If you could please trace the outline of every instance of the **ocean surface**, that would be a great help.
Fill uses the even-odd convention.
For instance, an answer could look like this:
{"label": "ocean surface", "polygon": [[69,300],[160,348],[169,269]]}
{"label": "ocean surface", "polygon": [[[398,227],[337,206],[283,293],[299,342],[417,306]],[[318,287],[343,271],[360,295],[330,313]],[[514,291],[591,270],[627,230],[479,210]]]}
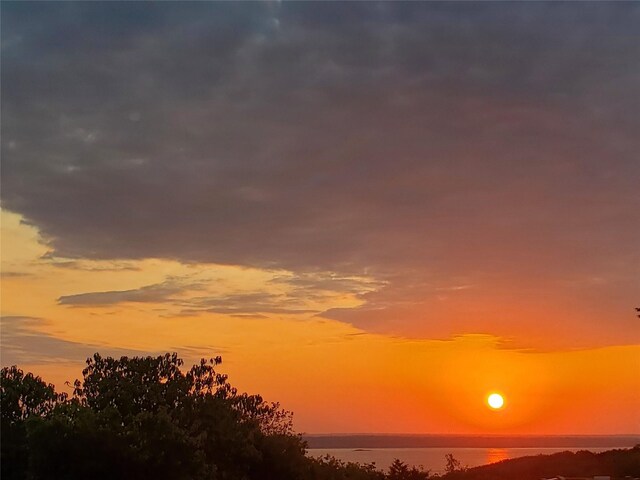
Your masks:
{"label": "ocean surface", "polygon": [[444,473],[445,463],[445,455],[450,453],[461,462],[462,466],[473,467],[493,463],[512,458],[545,454],[551,454],[566,451],[588,450],[594,452],[599,452],[611,449],[611,447],[590,447],[584,446],[574,447],[568,446],[551,448],[529,447],[487,448],[483,447],[424,447],[402,448],[312,448],[308,449],[308,455],[319,457],[328,454],[344,461],[363,463],[375,462],[377,468],[386,470],[396,457],[409,465],[422,466],[433,473]]}

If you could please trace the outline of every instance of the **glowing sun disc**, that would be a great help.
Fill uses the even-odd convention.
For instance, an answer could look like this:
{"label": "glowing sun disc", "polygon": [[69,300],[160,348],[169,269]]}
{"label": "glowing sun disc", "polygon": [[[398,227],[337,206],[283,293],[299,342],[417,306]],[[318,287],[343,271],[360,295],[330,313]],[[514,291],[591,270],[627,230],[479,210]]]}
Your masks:
{"label": "glowing sun disc", "polygon": [[488,396],[487,401],[488,405],[493,409],[498,409],[502,408],[504,404],[504,400],[502,396],[497,393],[493,393]]}

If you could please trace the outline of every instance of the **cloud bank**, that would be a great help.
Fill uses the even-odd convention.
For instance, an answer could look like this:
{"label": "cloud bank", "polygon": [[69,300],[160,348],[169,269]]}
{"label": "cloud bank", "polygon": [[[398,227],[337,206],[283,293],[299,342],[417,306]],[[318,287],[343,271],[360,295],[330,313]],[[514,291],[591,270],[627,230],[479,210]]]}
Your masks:
{"label": "cloud bank", "polygon": [[[9,3],[2,6],[2,159],[2,205],[38,227],[58,257],[99,259],[161,258],[284,269],[303,275],[318,272],[373,276],[382,283],[378,290],[361,294],[366,306],[325,314],[371,330],[423,335],[466,331],[479,317],[489,331],[513,335],[519,321],[550,323],[562,318],[571,334],[620,341],[638,337],[631,313],[640,273],[640,212],[638,145],[640,94],[640,42],[637,30],[640,8],[637,4],[438,4],[390,3],[52,4],[42,5]],[[105,292],[100,301],[127,296],[159,293],[155,292]],[[238,299],[218,299],[214,310],[246,313],[227,304]],[[62,304],[96,301],[95,296],[63,297]]]}

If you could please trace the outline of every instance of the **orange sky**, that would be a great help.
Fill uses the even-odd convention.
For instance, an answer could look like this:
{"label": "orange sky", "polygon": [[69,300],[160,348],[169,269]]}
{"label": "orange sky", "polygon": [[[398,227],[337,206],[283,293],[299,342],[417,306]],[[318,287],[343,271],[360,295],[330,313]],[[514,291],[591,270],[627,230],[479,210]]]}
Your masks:
{"label": "orange sky", "polygon": [[[135,289],[174,278],[200,279],[197,289],[179,293],[182,299],[221,292],[239,294],[284,288],[269,281],[291,272],[271,271],[210,264],[187,264],[163,260],[125,261],[77,261],[70,265],[67,260],[46,258],[47,247],[38,242],[37,229],[20,223],[19,215],[2,212],[2,272],[13,272],[2,279],[2,365],[15,362],[63,388],[63,382],[78,377],[85,357],[95,350],[115,354],[178,351],[189,361],[222,353],[224,370],[240,389],[260,393],[294,411],[297,430],[309,432],[488,433],[634,433],[640,428],[640,345],[574,349],[516,349],[500,337],[472,332],[441,340],[418,339],[370,333],[311,313],[242,318],[212,313],[179,314],[174,305],[182,302],[125,301],[112,305],[60,305],[59,297],[87,292]],[[299,309],[357,306],[357,298],[328,293],[315,304],[299,304]],[[485,404],[487,394],[499,390],[507,401],[502,411],[491,411]]]}
{"label": "orange sky", "polygon": [[[502,433],[640,433],[640,421],[640,287],[640,103],[640,2],[361,2],[264,2],[1,2],[1,177],[2,365],[20,364],[60,386],[79,376],[84,359],[96,351],[111,355],[142,355],[178,351],[189,363],[203,356],[223,355],[223,369],[240,389],[261,394],[295,412],[295,427],[304,432]],[[490,411],[485,398],[494,390],[505,394],[505,408]]]}

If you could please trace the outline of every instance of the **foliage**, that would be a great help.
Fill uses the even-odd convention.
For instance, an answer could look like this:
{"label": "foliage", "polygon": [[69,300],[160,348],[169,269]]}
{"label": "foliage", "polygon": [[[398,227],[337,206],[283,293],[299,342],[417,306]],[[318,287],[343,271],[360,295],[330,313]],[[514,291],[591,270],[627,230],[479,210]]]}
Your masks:
{"label": "foliage", "polygon": [[2,421],[8,424],[16,424],[33,415],[40,416],[48,416],[58,403],[66,399],[66,395],[56,393],[53,385],[44,383],[41,378],[29,373],[25,375],[23,371],[15,366],[3,368],[0,374],[0,384],[1,392],[0,407],[2,411]]}
{"label": "foliage", "polygon": [[[373,464],[362,465],[338,460],[332,457],[312,458],[306,456],[306,444],[293,431],[291,413],[281,409],[277,403],[267,403],[261,396],[239,393],[216,368],[222,361],[219,357],[202,361],[185,371],[176,353],[154,357],[123,357],[116,359],[96,354],[87,360],[82,379],[75,382],[73,396],[56,393],[53,386],[14,366],[2,369],[0,395],[2,430],[1,455],[1,476],[3,480],[80,479],[219,480],[424,480],[431,478],[428,472],[395,460],[385,475]],[[596,472],[618,475],[640,475],[640,448],[595,454],[583,452],[519,459],[467,470],[451,454],[447,455],[447,474],[441,478],[475,480],[516,478],[524,480],[556,475],[591,475]]]}
{"label": "foliage", "polygon": [[387,476],[388,480],[425,480],[429,478],[429,472],[415,467],[409,467],[407,464],[396,459],[389,468],[389,472]]}
{"label": "foliage", "polygon": [[29,458],[29,453],[26,446],[27,440],[26,422],[31,418],[48,418],[59,403],[66,401],[66,395],[56,393],[53,385],[47,384],[40,378],[30,373],[26,374],[15,366],[2,369],[0,373],[0,405],[1,417],[0,428],[2,436],[0,455],[2,467],[2,479],[21,478],[22,472],[26,471]]}
{"label": "foliage", "polygon": [[225,479],[254,479],[299,478],[306,465],[305,444],[292,430],[291,414],[281,409],[278,404],[265,402],[259,395],[239,394],[215,368],[222,362],[219,357],[202,361],[183,373],[183,361],[175,353],[154,357],[123,357],[117,359],[96,354],[87,360],[82,380],[75,380],[73,398],[57,394],[52,386],[14,367],[2,369],[2,478],[48,478]]}
{"label": "foliage", "polygon": [[446,466],[445,467],[445,472],[449,474],[461,471],[464,471],[459,460],[455,458],[453,454],[450,453],[445,455]]}
{"label": "foliage", "polygon": [[328,455],[323,457],[308,460],[309,463],[306,478],[317,480],[382,480],[386,477],[381,471],[377,470],[374,463],[362,465],[351,462],[345,462]]}
{"label": "foliage", "polygon": [[454,480],[536,480],[561,476],[568,477],[592,477],[596,475],[603,475],[620,478],[629,477],[635,478],[640,476],[640,448],[612,450],[599,453],[595,453],[588,451],[568,452],[562,452],[551,455],[541,455],[517,458],[503,461],[498,463],[468,469],[447,474],[444,478]]}

